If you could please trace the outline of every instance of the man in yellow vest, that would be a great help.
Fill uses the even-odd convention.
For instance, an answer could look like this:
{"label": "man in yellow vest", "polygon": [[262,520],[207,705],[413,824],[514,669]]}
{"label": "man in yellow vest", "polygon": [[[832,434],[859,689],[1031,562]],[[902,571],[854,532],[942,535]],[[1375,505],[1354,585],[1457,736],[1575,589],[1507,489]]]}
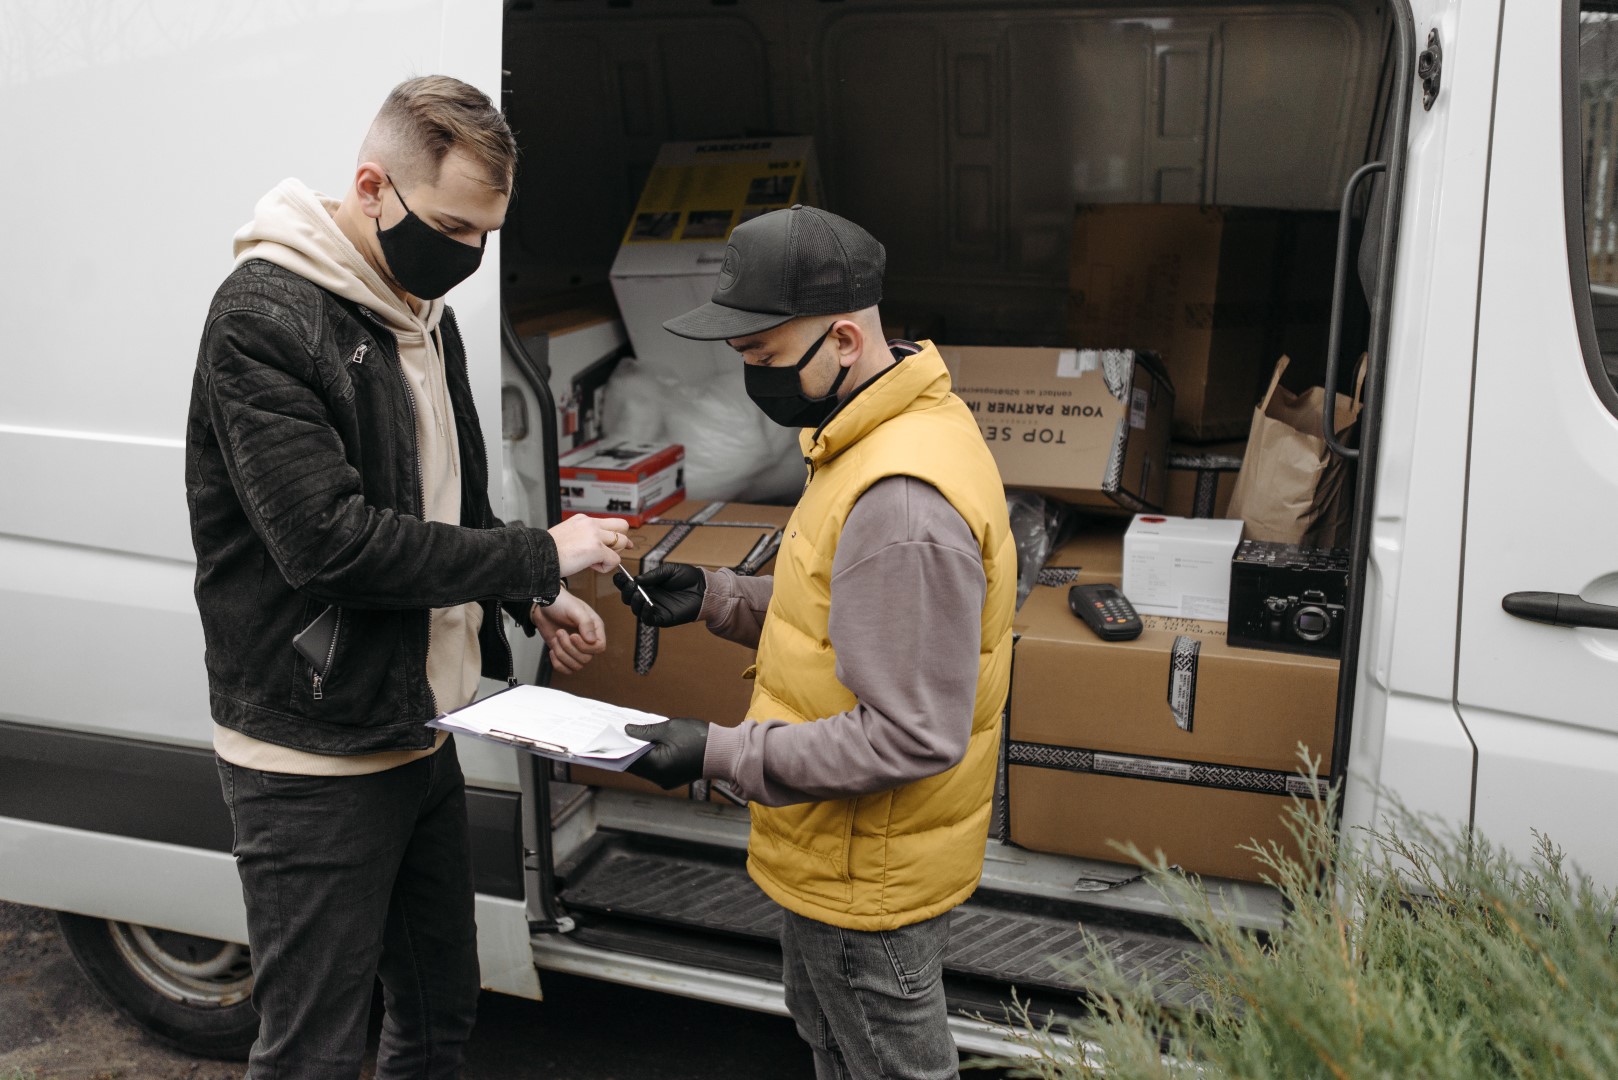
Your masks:
{"label": "man in yellow vest", "polygon": [[819,209],[797,206],[756,217],[734,229],[711,302],[664,325],[685,338],[725,341],[741,355],[748,395],[772,420],[799,429],[808,482],[784,533],[773,578],[667,564],[622,587],[625,601],[648,625],[669,626],[702,618],[712,632],[759,649],[748,718],[733,728],[682,717],[629,731],[657,743],[631,770],[669,788],[703,777],[725,781],[753,805],[748,867],[752,880],[784,909],[782,939],[787,1006],[814,1053],[819,1078],[931,1079],[958,1075],[941,980],[952,909],[975,891],[981,872],[1010,665],[1016,562],[1001,480],[974,418],[952,391],[945,365],[932,343],[885,342],[878,313],[886,251],[865,229]]}

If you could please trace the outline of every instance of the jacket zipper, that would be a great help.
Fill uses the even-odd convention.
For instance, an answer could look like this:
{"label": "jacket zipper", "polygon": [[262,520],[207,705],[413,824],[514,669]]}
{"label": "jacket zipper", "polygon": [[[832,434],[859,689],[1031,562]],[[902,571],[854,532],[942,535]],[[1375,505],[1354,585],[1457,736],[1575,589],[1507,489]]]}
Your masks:
{"label": "jacket zipper", "polygon": [[[497,632],[506,653],[508,664],[507,684],[510,688],[518,685],[515,669],[514,653],[504,628],[500,605],[495,603],[494,612]],[[458,327],[458,322],[451,311],[446,307],[442,323],[447,323],[456,343],[460,356],[461,373],[466,386],[470,388],[469,368],[464,341]],[[480,425],[477,426],[479,445],[482,452],[485,484],[488,480],[489,460],[486,441]],[[451,406],[453,414],[453,400]]]}
{"label": "jacket zipper", "polygon": [[332,668],[341,627],[344,610],[337,606],[332,635],[323,671],[319,670],[312,670],[312,695],[314,700],[323,700],[323,686],[329,679],[329,675]]}
{"label": "jacket zipper", "polygon": [[[413,391],[399,361],[396,346],[393,358],[396,371],[405,390],[412,417],[411,435],[418,485],[418,514],[425,521],[426,509],[426,500],[425,480],[419,443],[417,406]],[[432,715],[436,717],[439,711],[436,695],[428,679],[427,689]],[[432,615],[430,609],[424,613],[427,621],[427,654],[430,654],[432,639]]]}

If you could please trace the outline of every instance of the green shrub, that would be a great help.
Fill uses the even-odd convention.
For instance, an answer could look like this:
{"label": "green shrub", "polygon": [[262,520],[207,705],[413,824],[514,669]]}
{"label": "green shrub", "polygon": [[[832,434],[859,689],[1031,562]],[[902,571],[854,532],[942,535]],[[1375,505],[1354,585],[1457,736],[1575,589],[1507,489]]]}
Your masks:
{"label": "green shrub", "polygon": [[1303,860],[1291,859],[1277,843],[1247,848],[1288,903],[1285,927],[1269,936],[1238,928],[1197,885],[1130,850],[1208,949],[1193,967],[1201,1005],[1193,1014],[1160,1009],[1149,984],[1129,985],[1095,940],[1088,951],[1101,974],[1093,1013],[1073,1031],[1089,1048],[1029,1022],[1025,1006],[1011,1009],[1012,1035],[1031,1057],[990,1063],[1017,1076],[1055,1080],[1207,1077],[1211,1080],[1418,1078],[1465,1080],[1495,1077],[1618,1078],[1618,947],[1614,943],[1615,897],[1575,874],[1552,841],[1536,833],[1536,855],[1525,865],[1481,837],[1438,828],[1395,804],[1385,832],[1365,832],[1341,848],[1333,827],[1336,793],[1321,802],[1295,800],[1288,823]]}

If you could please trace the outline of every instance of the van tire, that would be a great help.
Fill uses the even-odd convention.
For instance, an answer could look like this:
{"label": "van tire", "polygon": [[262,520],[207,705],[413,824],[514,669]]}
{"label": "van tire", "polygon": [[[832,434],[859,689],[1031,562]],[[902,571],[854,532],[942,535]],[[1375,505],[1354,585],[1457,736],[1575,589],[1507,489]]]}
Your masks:
{"label": "van tire", "polygon": [[59,911],[57,917],[63,937],[84,974],[104,998],[157,1042],[191,1055],[228,1060],[246,1060],[260,1022],[251,1001],[252,978],[246,947],[206,938]]}

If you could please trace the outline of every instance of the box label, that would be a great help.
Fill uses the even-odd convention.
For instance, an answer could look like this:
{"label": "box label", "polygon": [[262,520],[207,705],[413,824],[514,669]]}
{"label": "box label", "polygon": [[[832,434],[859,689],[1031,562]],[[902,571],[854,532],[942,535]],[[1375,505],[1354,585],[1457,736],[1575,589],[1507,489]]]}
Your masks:
{"label": "box label", "polygon": [[1131,403],[1129,417],[1130,428],[1138,430],[1144,429],[1147,423],[1148,407],[1150,403],[1150,394],[1148,389],[1144,387],[1135,387],[1131,393]]}
{"label": "box label", "polygon": [[1093,757],[1095,772],[1163,780],[1188,781],[1192,779],[1192,766],[1188,763],[1097,753]]}
{"label": "box label", "polygon": [[1057,361],[1057,376],[1064,378],[1078,378],[1098,369],[1098,354],[1092,350],[1063,349],[1059,351]]}
{"label": "box label", "polygon": [[1195,706],[1198,661],[1201,643],[1197,638],[1186,635],[1176,636],[1170,652],[1170,667],[1168,691],[1168,703],[1176,724],[1182,731],[1190,732],[1193,726]]}

